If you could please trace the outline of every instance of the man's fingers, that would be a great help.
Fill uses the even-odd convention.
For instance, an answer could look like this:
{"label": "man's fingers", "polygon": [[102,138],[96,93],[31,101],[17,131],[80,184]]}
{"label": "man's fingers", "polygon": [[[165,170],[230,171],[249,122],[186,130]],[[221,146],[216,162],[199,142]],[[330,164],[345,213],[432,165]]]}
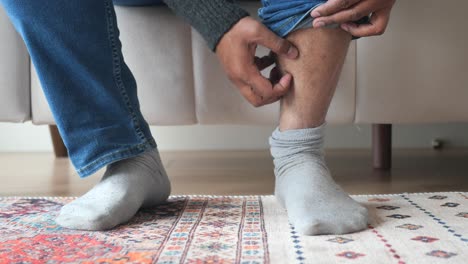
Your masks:
{"label": "man's fingers", "polygon": [[278,83],[275,84],[273,88],[274,92],[274,97],[280,97],[286,94],[289,90],[291,86],[292,80],[292,75],[288,73],[289,74],[286,74],[282,77],[281,78]]}
{"label": "man's fingers", "polygon": [[338,12],[348,8],[356,3],[362,1],[360,0],[331,0],[324,3],[326,4],[321,5],[314,10],[311,14],[311,16],[315,18],[323,16],[327,16]]}
{"label": "man's fingers", "polygon": [[292,79],[292,75],[288,74],[287,74],[281,78],[279,82],[275,84],[273,88],[274,92],[274,95],[269,99],[264,101],[263,104],[264,105],[270,104],[275,102],[279,100],[286,94],[287,94],[290,88]]}
{"label": "man's fingers", "polygon": [[275,53],[281,56],[285,56],[291,59],[297,58],[299,53],[297,48],[288,41],[284,39],[279,37],[263,25],[259,23],[258,27],[255,31],[254,42],[259,44],[271,50]]}
{"label": "man's fingers", "polygon": [[264,100],[268,99],[273,96],[273,86],[271,82],[260,74],[259,72],[258,74],[252,75],[247,82],[253,89],[256,95],[260,96],[261,99]]}
{"label": "man's fingers", "polygon": [[256,107],[262,106],[262,101],[252,90],[251,86],[244,84],[245,85],[239,87],[239,90],[242,96],[251,104]]}
{"label": "man's fingers", "polygon": [[243,81],[238,80],[234,82],[234,83],[243,97],[252,105],[255,107],[259,107],[263,105],[262,103],[263,101],[260,96],[257,95],[254,89],[254,87]]}
{"label": "man's fingers", "polygon": [[292,75],[288,74],[287,74],[281,78],[280,79],[273,87],[273,95],[268,98],[263,98],[257,97],[257,100],[254,105],[255,106],[257,107],[267,105],[276,102],[282,98],[289,90],[291,85],[292,77]]}
{"label": "man's fingers", "polygon": [[313,26],[316,28],[324,27],[324,26],[332,24],[343,24],[343,23],[356,21],[364,17],[369,15],[373,9],[372,2],[367,2],[363,1],[350,8],[337,12],[329,16],[318,18],[313,21]]}
{"label": "man's fingers", "polygon": [[[317,28],[323,27],[332,24],[337,24],[350,23],[360,19],[371,14],[379,13],[382,14],[386,14],[385,20],[386,18],[385,26],[387,23],[393,6],[396,0],[377,0],[371,1],[361,0],[347,8],[328,15],[321,15],[321,17],[314,19],[313,26]],[[381,27],[375,29],[382,31]],[[375,35],[379,34],[370,33],[368,34]],[[384,22],[379,20],[378,22]]]}
{"label": "man's fingers", "polygon": [[381,35],[384,33],[389,21],[390,15],[390,9],[373,13],[371,17],[370,23],[368,24],[357,25],[353,23],[348,23],[342,24],[341,28],[348,32],[352,35],[357,37],[376,36]]}
{"label": "man's fingers", "polygon": [[279,80],[276,82],[272,82],[259,74],[251,77],[249,81],[239,86],[242,94],[253,106],[258,107],[275,102],[288,92],[291,85],[292,79],[292,74],[287,74],[281,77],[281,74],[276,70],[273,71],[274,78]]}

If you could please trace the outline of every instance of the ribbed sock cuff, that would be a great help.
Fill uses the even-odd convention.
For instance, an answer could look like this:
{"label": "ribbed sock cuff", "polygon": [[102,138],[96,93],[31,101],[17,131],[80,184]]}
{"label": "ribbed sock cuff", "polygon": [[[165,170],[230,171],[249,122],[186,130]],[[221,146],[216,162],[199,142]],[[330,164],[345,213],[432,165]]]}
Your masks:
{"label": "ribbed sock cuff", "polygon": [[318,127],[292,130],[280,131],[279,128],[276,128],[269,139],[269,141],[271,148],[270,150],[273,157],[278,158],[288,156],[299,153],[310,152],[321,152],[324,146],[324,134],[327,123],[324,123]]}
{"label": "ribbed sock cuff", "polygon": [[296,129],[292,130],[280,131],[278,126],[273,132],[272,135],[273,138],[280,140],[302,141],[304,140],[308,141],[318,137],[322,137],[323,134],[327,125],[327,123],[326,122],[321,125],[317,127],[312,128]]}

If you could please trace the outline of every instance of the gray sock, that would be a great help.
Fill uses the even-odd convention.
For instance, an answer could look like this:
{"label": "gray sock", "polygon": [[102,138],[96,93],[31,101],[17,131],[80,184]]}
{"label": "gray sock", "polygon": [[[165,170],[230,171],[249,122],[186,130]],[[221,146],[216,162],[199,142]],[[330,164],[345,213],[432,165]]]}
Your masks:
{"label": "gray sock", "polygon": [[270,137],[271,153],[274,160],[276,180],[275,187],[275,195],[279,201],[287,210],[290,221],[301,234],[309,235],[330,234],[344,234],[366,229],[368,217],[367,209],[352,199],[333,180],[325,163],[323,152],[323,136],[326,123],[319,127],[295,130],[281,131],[277,128]]}
{"label": "gray sock", "polygon": [[168,198],[171,189],[170,182],[160,159],[158,151],[156,149],[141,154],[135,157],[115,162],[109,165],[101,181],[87,193],[81,197],[63,207],[55,221],[61,226],[70,229],[89,230],[103,230],[110,229],[131,219],[141,207],[148,207],[156,205],[164,201]]}

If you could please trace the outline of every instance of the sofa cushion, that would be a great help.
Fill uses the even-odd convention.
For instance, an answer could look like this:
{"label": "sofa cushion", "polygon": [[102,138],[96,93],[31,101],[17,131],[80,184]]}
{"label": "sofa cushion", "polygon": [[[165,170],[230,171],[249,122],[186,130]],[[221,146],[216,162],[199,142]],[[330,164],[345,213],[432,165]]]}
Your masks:
{"label": "sofa cushion", "polygon": [[30,119],[30,92],[29,69],[29,57],[25,46],[21,38],[10,22],[3,8],[0,5],[0,35],[2,40],[0,42],[0,95],[0,121],[17,122],[22,122]]}
{"label": "sofa cushion", "polygon": [[[167,7],[116,7],[116,11],[120,30],[124,57],[127,63],[134,74],[138,85],[138,92],[142,113],[151,125],[179,125],[196,123],[191,52],[191,31],[190,27],[174,16]],[[53,123],[53,119],[40,88],[41,87],[33,71],[33,119],[35,123]]]}

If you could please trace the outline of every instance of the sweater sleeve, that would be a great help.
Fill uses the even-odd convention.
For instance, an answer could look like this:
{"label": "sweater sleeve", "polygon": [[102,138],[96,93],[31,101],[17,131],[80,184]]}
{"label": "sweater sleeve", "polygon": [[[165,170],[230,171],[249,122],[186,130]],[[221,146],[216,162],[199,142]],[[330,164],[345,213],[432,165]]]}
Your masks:
{"label": "sweater sleeve", "polygon": [[244,10],[239,6],[228,0],[163,0],[177,15],[185,19],[189,23],[203,36],[211,50],[215,51],[218,43],[226,32],[227,32],[241,19],[249,15],[247,11]]}

